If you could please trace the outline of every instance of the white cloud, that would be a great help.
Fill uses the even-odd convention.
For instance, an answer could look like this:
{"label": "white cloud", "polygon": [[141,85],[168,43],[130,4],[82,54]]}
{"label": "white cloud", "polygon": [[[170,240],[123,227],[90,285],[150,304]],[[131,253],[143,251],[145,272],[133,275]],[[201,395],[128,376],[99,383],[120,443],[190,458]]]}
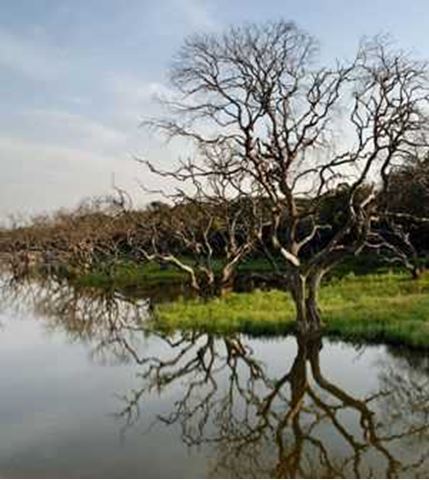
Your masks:
{"label": "white cloud", "polygon": [[43,139],[49,143],[53,141],[57,144],[74,148],[79,148],[95,152],[102,153],[107,152],[112,154],[120,151],[124,151],[127,145],[127,134],[123,131],[101,123],[85,116],[65,111],[50,109],[35,109],[22,112],[20,124],[21,128],[27,122],[33,126],[27,135],[31,135],[32,138]]}
{"label": "white cloud", "polygon": [[160,112],[161,109],[159,100],[171,100],[175,97],[173,90],[163,83],[159,81],[144,81],[133,75],[121,73],[115,73],[110,76],[106,83],[106,89],[119,115],[124,115],[131,119],[132,117],[137,125],[139,120],[143,117],[154,115]]}
{"label": "white cloud", "polygon": [[71,207],[80,202],[83,198],[108,193],[111,189],[112,174],[115,174],[117,184],[132,191],[136,191],[137,183],[135,178],[137,173],[136,166],[129,156],[113,156],[98,154],[87,150],[23,140],[19,138],[0,136],[0,167],[2,171],[2,188],[0,192],[0,215],[3,216],[13,212],[31,213],[56,209],[61,206]]}
{"label": "white cloud", "polygon": [[[123,187],[132,190],[137,187],[136,177],[141,177],[142,172],[132,160],[133,153],[164,164],[172,162],[184,149],[180,146],[163,146],[160,138],[138,128],[141,119],[159,115],[161,110],[157,99],[172,99],[173,92],[164,84],[160,73],[149,65],[142,71],[143,81],[138,75],[139,69],[133,64],[104,63],[103,55],[96,57],[79,45],[75,46],[73,37],[59,35],[53,27],[39,27],[13,31],[11,26],[0,27],[0,73],[20,74],[26,82],[19,85],[22,101],[0,110],[0,167],[3,171],[0,192],[0,217],[7,212],[49,210],[63,206],[71,206],[83,197],[108,191],[111,186],[111,175],[115,172],[116,182]],[[164,5],[173,13],[171,25],[165,25],[172,36],[176,29],[188,31],[213,29],[215,25],[207,2],[200,0],[170,0]],[[38,82],[44,82],[48,85],[38,97]],[[101,46],[99,51],[110,52],[108,43]],[[157,15],[162,13],[164,6],[154,8]],[[62,37],[62,47],[53,40]],[[98,37],[94,34],[93,47],[97,45]]]}
{"label": "white cloud", "polygon": [[[65,146],[63,141],[59,139],[59,143],[25,139],[11,135],[1,135],[0,140],[0,168],[2,172],[0,195],[0,220],[11,214],[21,214],[25,215],[56,210],[61,207],[75,207],[85,198],[112,193],[112,183],[113,177],[116,186],[126,189],[135,200],[136,206],[152,199],[141,191],[141,184],[157,189],[166,183],[151,175],[135,162],[133,156],[122,150],[112,151],[85,147],[85,145]],[[146,148],[145,152],[151,159],[162,164],[169,161],[169,152],[158,148]],[[89,124],[88,128],[98,132],[98,138],[105,137],[109,142],[111,133]]]}
{"label": "white cloud", "polygon": [[159,82],[153,82],[143,83],[129,77],[124,86],[124,77],[119,83],[117,93],[124,95],[133,96],[135,101],[147,102],[149,103],[156,102],[160,100],[169,100],[173,98],[174,93],[169,87]]}
{"label": "white cloud", "polygon": [[52,80],[59,76],[62,71],[66,68],[66,59],[61,55],[61,51],[51,46],[39,44],[33,39],[28,39],[21,36],[14,35],[4,30],[0,30],[0,66],[7,69],[20,73],[29,78],[37,80]]}
{"label": "white cloud", "polygon": [[205,0],[173,0],[174,5],[183,13],[187,21],[192,28],[199,30],[215,29],[217,25],[212,14],[210,13],[208,2]]}

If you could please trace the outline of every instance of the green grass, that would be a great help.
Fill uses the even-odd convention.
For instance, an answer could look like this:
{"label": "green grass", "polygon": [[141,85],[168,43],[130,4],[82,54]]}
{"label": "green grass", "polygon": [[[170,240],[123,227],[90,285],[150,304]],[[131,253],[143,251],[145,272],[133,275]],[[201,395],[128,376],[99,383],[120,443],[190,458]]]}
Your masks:
{"label": "green grass", "polygon": [[143,285],[154,284],[165,282],[179,281],[186,278],[182,272],[173,267],[162,269],[156,262],[147,262],[140,264],[129,262],[122,262],[110,268],[102,266],[80,276],[76,279],[76,283],[83,287],[104,287],[112,285],[118,288],[125,288]]}
{"label": "green grass", "polygon": [[[429,274],[427,273],[418,280],[411,280],[406,273],[384,273],[374,275],[356,276],[352,274],[330,282],[321,288],[320,299],[323,320],[326,324],[325,331],[328,335],[337,336],[355,341],[383,342],[406,345],[413,347],[429,348]],[[156,326],[163,329],[198,329],[215,333],[242,332],[253,334],[269,334],[286,333],[294,329],[294,309],[289,294],[276,290],[247,293],[234,293],[222,299],[213,299],[206,302],[199,300],[180,300],[170,303],[157,305]]]}

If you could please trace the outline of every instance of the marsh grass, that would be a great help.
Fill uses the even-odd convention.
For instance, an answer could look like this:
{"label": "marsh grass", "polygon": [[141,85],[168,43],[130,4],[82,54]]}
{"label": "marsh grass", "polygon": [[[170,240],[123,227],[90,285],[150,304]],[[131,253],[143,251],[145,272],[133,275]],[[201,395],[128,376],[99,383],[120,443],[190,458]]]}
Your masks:
{"label": "marsh grass", "polygon": [[[406,273],[389,272],[381,274],[358,276],[351,274],[323,285],[320,294],[320,302],[326,334],[356,341],[384,342],[407,345],[413,347],[429,347],[429,273],[425,273],[420,280],[411,280]],[[180,299],[174,302],[159,305],[156,309],[156,323],[158,328],[167,329],[195,329],[219,333],[241,332],[252,334],[270,334],[288,333],[294,329],[294,308],[289,294],[278,290],[262,291],[258,290],[250,293],[234,293],[222,299],[213,299],[208,301]]]}
{"label": "marsh grass", "polygon": [[158,284],[163,282],[180,281],[185,279],[184,274],[175,268],[162,269],[156,262],[147,262],[140,264],[132,262],[122,262],[109,268],[107,265],[101,265],[93,270],[78,277],[76,281],[80,286],[87,287],[97,287],[101,288],[106,286],[113,285],[118,288],[124,288],[150,284]]}

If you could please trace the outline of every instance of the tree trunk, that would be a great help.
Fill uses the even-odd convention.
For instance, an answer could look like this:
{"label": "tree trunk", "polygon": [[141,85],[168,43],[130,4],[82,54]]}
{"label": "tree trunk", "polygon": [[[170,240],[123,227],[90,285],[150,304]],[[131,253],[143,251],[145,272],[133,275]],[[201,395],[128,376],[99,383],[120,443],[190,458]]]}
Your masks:
{"label": "tree trunk", "polygon": [[311,320],[312,325],[314,326],[313,330],[320,330],[323,324],[321,319],[320,310],[318,304],[318,296],[320,285],[321,280],[325,271],[321,270],[311,275],[308,281],[308,291],[306,300],[306,304],[307,314]]}
{"label": "tree trunk", "polygon": [[224,281],[223,278],[218,287],[218,294],[220,297],[224,297],[230,293],[234,290],[234,282],[233,278],[230,278]]}
{"label": "tree trunk", "polygon": [[323,271],[320,271],[307,277],[298,272],[293,275],[291,283],[291,287],[292,297],[294,301],[296,310],[296,318],[297,328],[299,332],[305,334],[311,332],[319,331],[322,327],[322,323],[318,306],[318,292],[320,285],[320,281],[323,275]]}
{"label": "tree trunk", "polygon": [[422,272],[422,270],[419,266],[415,265],[414,265],[411,272],[412,277],[414,280],[418,280],[421,276]]}
{"label": "tree trunk", "polygon": [[218,290],[218,294],[223,297],[232,292],[234,288],[235,269],[230,265],[226,265],[223,270],[221,277],[219,280]]}
{"label": "tree trunk", "polygon": [[234,278],[235,276],[233,271],[227,272],[227,275],[224,270],[221,274],[214,274],[213,275],[211,271],[210,274],[204,273],[203,275],[199,275],[197,283],[198,290],[195,291],[203,298],[208,299],[215,297],[223,297],[232,292],[234,287]]}

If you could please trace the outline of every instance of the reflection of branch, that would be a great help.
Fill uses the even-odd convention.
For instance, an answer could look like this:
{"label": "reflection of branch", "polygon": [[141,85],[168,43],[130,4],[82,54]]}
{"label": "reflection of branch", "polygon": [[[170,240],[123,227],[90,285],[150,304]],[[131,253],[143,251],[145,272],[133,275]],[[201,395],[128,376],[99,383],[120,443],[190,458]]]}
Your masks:
{"label": "reflection of branch", "polygon": [[[180,424],[183,441],[188,445],[215,444],[220,454],[217,468],[239,476],[262,475],[289,477],[323,475],[339,477],[351,475],[367,477],[371,462],[370,458],[375,454],[384,459],[384,463],[375,464],[377,468],[385,468],[384,473],[389,478],[422,466],[422,459],[404,462],[396,457],[397,453],[390,445],[402,440],[409,440],[426,432],[429,427],[428,422],[407,429],[395,435],[383,433],[389,426],[389,420],[382,424],[377,421],[375,410],[368,407],[370,403],[375,406],[389,398],[393,391],[385,389],[362,400],[353,397],[338,386],[326,379],[322,373],[319,358],[321,343],[319,338],[298,338],[298,351],[291,369],[276,381],[269,377],[269,373],[238,337],[215,340],[210,335],[197,335],[175,353],[174,347],[169,360],[151,358],[147,370],[141,376],[145,383],[141,390],[132,394],[125,409],[121,413],[126,419],[132,409],[138,408],[138,402],[144,400],[144,394],[155,388],[162,391],[179,381],[187,380],[185,391],[175,403],[172,413],[158,417],[167,425]],[[351,453],[340,459],[330,443],[326,443],[320,435],[322,427],[327,424],[347,445]],[[359,417],[359,430],[344,421],[344,411],[354,411]],[[277,450],[277,459],[272,458],[272,443],[274,439]]]}
{"label": "reflection of branch", "polygon": [[[152,332],[162,344],[156,355],[145,354],[140,347],[146,331],[144,320],[149,313],[146,303],[135,301],[114,293],[78,289],[53,281],[38,285],[30,281],[25,284],[7,284],[1,293],[11,301],[21,302],[25,299],[41,311],[51,327],[64,329],[71,337],[95,343],[94,354],[131,362],[139,367],[139,385],[127,394],[119,397],[123,404],[116,416],[123,420],[127,429],[139,419],[141,407],[152,392],[167,394],[171,388],[179,395],[170,411],[159,416],[156,421],[180,427],[183,442],[190,446],[210,443],[217,452],[216,475],[302,477],[326,476],[335,477],[351,477],[415,475],[426,468],[427,452],[416,458],[424,448],[429,427],[427,364],[411,366],[404,353],[391,365],[384,366],[380,378],[381,388],[366,398],[356,398],[325,376],[320,360],[321,341],[319,337],[298,337],[296,354],[292,366],[275,377],[239,335],[220,338],[198,332],[170,335]],[[337,451],[338,441],[345,445],[345,450]],[[419,449],[413,449],[414,442],[418,442]],[[350,418],[357,418],[356,425]]]}
{"label": "reflection of branch", "polygon": [[131,361],[139,363],[139,344],[143,339],[148,327],[145,322],[150,318],[150,305],[148,301],[128,298],[115,291],[73,287],[66,282],[60,282],[48,277],[37,281],[27,277],[21,281],[11,281],[2,283],[2,300],[9,305],[16,308],[22,308],[29,307],[42,314],[43,318],[47,320],[49,328],[65,330],[73,340],[88,341],[96,345],[93,351],[93,355],[107,355],[112,356],[121,361]]}

